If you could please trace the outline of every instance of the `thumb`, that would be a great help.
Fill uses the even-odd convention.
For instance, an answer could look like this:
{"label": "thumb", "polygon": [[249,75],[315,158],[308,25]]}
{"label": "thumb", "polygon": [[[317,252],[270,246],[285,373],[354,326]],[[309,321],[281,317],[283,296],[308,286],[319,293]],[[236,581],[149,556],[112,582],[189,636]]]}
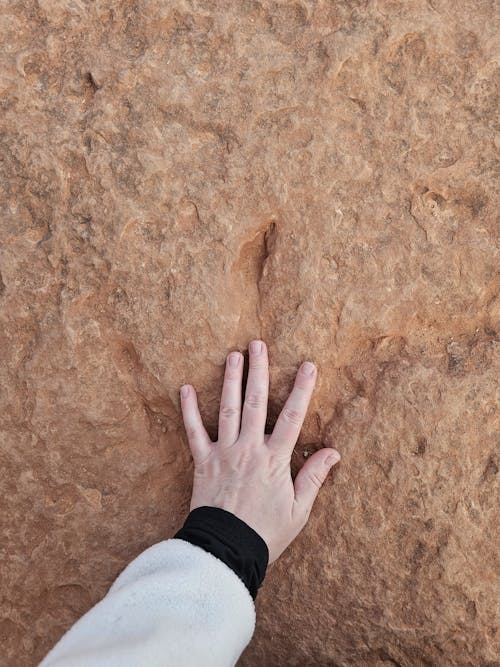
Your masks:
{"label": "thumb", "polygon": [[335,449],[327,448],[323,448],[312,455],[303,466],[298,473],[294,481],[295,499],[301,516],[305,511],[307,518],[318,493],[330,470],[340,459],[340,454]]}

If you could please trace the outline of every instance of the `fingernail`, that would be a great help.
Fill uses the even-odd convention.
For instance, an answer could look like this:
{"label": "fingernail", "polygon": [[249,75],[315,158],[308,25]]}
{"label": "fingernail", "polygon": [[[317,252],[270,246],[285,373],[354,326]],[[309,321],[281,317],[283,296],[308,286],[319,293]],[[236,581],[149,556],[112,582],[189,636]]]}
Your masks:
{"label": "fingernail", "polygon": [[307,361],[302,365],[302,369],[305,375],[311,376],[314,375],[315,370],[315,366],[312,362]]}
{"label": "fingernail", "polygon": [[262,351],[262,342],[258,340],[257,340],[250,342],[250,351],[254,354],[260,354]]}
{"label": "fingernail", "polygon": [[336,464],[340,459],[340,455],[336,452],[328,456],[325,460],[325,464],[330,466]]}
{"label": "fingernail", "polygon": [[228,358],[229,365],[232,367],[237,367],[239,363],[240,359],[240,355],[237,353],[231,353]]}
{"label": "fingernail", "polygon": [[183,385],[180,390],[181,396],[182,397],[184,398],[188,396],[189,392],[189,386],[187,385]]}

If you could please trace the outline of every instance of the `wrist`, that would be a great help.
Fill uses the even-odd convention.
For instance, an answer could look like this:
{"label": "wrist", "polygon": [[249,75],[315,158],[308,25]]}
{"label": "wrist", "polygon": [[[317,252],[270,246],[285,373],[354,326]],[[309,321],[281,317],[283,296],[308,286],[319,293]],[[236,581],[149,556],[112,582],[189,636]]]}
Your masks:
{"label": "wrist", "polygon": [[258,533],[241,519],[227,510],[216,507],[202,506],[191,511],[186,520],[183,527],[175,534],[173,538],[182,539],[198,546],[213,554],[228,565],[245,584],[254,600],[258,590],[264,579],[269,560],[269,551],[266,543]]}

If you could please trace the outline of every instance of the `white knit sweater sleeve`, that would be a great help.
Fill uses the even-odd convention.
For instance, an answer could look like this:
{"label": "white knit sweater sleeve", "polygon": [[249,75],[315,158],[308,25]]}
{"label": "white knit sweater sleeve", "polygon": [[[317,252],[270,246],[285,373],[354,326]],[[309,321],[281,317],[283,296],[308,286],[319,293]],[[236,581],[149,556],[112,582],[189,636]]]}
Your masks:
{"label": "white knit sweater sleeve", "polygon": [[41,663],[39,667],[164,667],[220,667],[233,666],[251,639],[255,628],[255,608],[253,599],[244,583],[226,564],[202,548],[180,539],[169,539],[150,547],[129,564],[112,585],[106,596],[71,627]]}

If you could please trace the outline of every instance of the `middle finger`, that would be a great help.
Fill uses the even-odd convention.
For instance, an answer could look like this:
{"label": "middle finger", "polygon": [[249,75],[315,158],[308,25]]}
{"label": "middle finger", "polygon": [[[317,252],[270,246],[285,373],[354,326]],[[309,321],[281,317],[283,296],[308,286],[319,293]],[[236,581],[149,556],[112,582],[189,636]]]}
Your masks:
{"label": "middle finger", "polygon": [[218,437],[218,442],[224,445],[232,445],[238,438],[240,427],[242,378],[243,374],[243,358],[240,352],[234,351],[229,354],[226,360],[225,374],[224,379],[219,414]]}
{"label": "middle finger", "polygon": [[267,410],[269,383],[269,376],[267,348],[264,342],[260,340],[253,340],[249,346],[249,369],[241,422],[241,436],[248,438],[252,438],[263,439],[267,415]]}

